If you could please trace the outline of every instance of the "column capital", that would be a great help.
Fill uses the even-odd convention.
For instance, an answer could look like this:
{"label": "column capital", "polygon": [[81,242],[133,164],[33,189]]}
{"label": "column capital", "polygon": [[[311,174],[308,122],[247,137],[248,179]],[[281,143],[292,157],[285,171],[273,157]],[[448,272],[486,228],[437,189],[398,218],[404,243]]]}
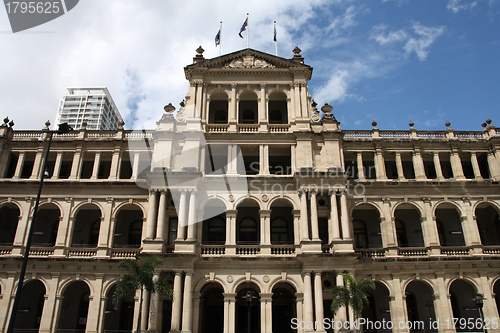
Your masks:
{"label": "column capital", "polygon": [[388,197],[385,197],[381,198],[381,201],[385,203],[389,204],[391,203],[391,199]]}
{"label": "column capital", "polygon": [[426,203],[430,204],[431,202],[431,198],[427,197],[422,197],[421,200],[425,203]]}
{"label": "column capital", "polygon": [[236,301],[236,298],[237,294],[235,293],[222,293],[223,297],[224,297],[224,301]]}
{"label": "column capital", "polygon": [[259,213],[261,217],[270,217],[271,213],[271,210],[259,210]]}

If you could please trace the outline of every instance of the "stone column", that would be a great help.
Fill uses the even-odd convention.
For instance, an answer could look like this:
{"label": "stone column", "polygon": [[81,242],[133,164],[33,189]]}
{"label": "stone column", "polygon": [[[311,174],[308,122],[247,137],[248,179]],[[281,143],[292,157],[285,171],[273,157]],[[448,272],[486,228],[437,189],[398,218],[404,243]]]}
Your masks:
{"label": "stone column", "polygon": [[51,179],[59,179],[59,175],[62,161],[63,153],[61,152],[57,152],[54,168],[53,172],[51,176]]}
{"label": "stone column", "polygon": [[322,285],[321,272],[315,272],[314,275],[314,293],[315,293],[314,297],[315,311],[316,309],[315,316],[315,321],[321,323],[321,326],[317,327],[317,332],[325,332],[323,325],[324,316],[323,301],[323,292]]}
{"label": "stone column", "polygon": [[266,144],[262,144],[264,145],[259,145],[259,174],[262,175],[268,175],[270,174],[269,167],[269,146]]}
{"label": "stone column", "polygon": [[487,156],[487,160],[489,168],[490,173],[490,177],[496,179],[494,180],[499,180],[500,178],[500,167],[498,166],[498,162],[496,159],[493,151],[489,151]]}
{"label": "stone column", "polygon": [[193,322],[192,314],[192,310],[193,305],[192,298],[192,272],[185,272],[184,291],[183,305],[182,328],[182,332],[192,332],[192,320]]}
{"label": "stone column", "polygon": [[347,201],[346,191],[344,189],[341,194],[341,221],[343,238],[344,240],[348,240],[352,239],[351,234],[349,222],[348,210]]}
{"label": "stone column", "polygon": [[69,179],[79,179],[80,177],[81,164],[82,156],[82,149],[81,147],[77,147],[74,154],[72,164],[71,171]]}
{"label": "stone column", "polygon": [[171,328],[171,332],[180,332],[180,322],[182,302],[182,272],[175,272],[174,282],[173,289],[173,303],[172,307]]}
{"label": "stone column", "polygon": [[163,241],[165,234],[165,226],[167,222],[166,216],[167,208],[167,203],[166,205],[167,197],[167,192],[165,191],[161,191],[160,194],[159,206],[158,211],[157,225],[156,236],[156,240]]}
{"label": "stone column", "polygon": [[307,93],[307,84],[305,81],[300,83],[300,94],[301,102],[302,116],[307,119],[309,118]]}
{"label": "stone column", "polygon": [[395,155],[396,169],[397,167],[398,181],[405,180],[404,172],[402,162],[401,154],[400,152],[396,152]]}
{"label": "stone column", "polygon": [[[443,276],[437,276],[434,280],[436,288],[435,297],[433,304],[434,306],[436,318],[440,323],[440,327],[439,332],[456,332],[452,325],[453,321],[453,312],[451,306],[450,294],[448,292]],[[447,321],[450,323],[450,328],[445,324]]]}
{"label": "stone column", "polygon": [[390,305],[391,315],[391,319],[395,325],[393,332],[403,332],[407,333],[408,330],[399,328],[398,325],[399,322],[406,322],[407,320],[406,304],[405,303],[404,290],[402,290],[400,278],[399,276],[393,276],[392,283],[393,288],[394,292],[393,299]]}
{"label": "stone column", "polygon": [[496,309],[496,305],[495,296],[491,291],[490,285],[492,281],[486,275],[486,273],[482,273],[480,277],[476,278],[475,279],[481,287],[479,293],[483,294],[484,298],[484,308],[483,306],[484,318],[490,319],[490,324],[493,323],[493,318],[499,318],[499,313],[500,309]]}
{"label": "stone column", "polygon": [[261,81],[260,86],[260,101],[258,109],[258,116],[259,122],[266,122],[267,115],[266,108],[266,93],[265,88],[266,90],[266,83]]}
{"label": "stone column", "polygon": [[[307,272],[303,274],[304,292],[304,315],[304,320],[306,323],[309,322],[313,322],[313,306],[311,280],[311,272]],[[306,332],[310,332],[314,330],[310,330],[306,329]]]}
{"label": "stone column", "polygon": [[44,148],[44,144],[37,149],[37,153],[36,154],[30,179],[38,179],[41,174],[42,170],[41,171],[42,165],[42,159]]}
{"label": "stone column", "polygon": [[140,154],[140,153],[141,152],[134,152],[133,162],[132,171],[132,179],[137,179],[137,177],[139,173]]}
{"label": "stone column", "polygon": [[419,149],[415,149],[413,153],[412,158],[415,174],[415,179],[418,180],[425,180],[427,179],[424,168],[423,161],[420,150]]}
{"label": "stone column", "polygon": [[148,319],[149,314],[149,310],[150,304],[151,294],[148,290],[144,290],[143,295],[143,302],[141,320],[141,331],[144,332],[148,330],[148,326],[149,318]]}
{"label": "stone column", "polygon": [[237,229],[236,226],[237,210],[230,210],[226,211],[226,246],[230,246],[234,248],[236,244],[236,233]]}
{"label": "stone column", "polygon": [[157,191],[155,190],[150,190],[149,197],[148,206],[149,204],[148,210],[146,236],[147,241],[148,240],[153,240],[155,235],[154,234],[156,229],[157,215],[157,208],[158,210],[157,201]]}
{"label": "stone column", "polygon": [[301,203],[300,209],[301,225],[301,241],[308,241],[310,240],[309,235],[308,218],[307,199],[307,192],[304,190],[300,190],[300,194],[299,192]]}
{"label": "stone column", "polygon": [[[341,309],[340,307],[335,315],[335,322],[345,322],[347,319],[347,310],[345,306],[341,307]],[[339,272],[337,272],[336,279],[336,286],[344,286],[344,281],[341,273]]]}
{"label": "stone column", "polygon": [[93,168],[93,171],[91,177],[92,180],[98,179],[99,168],[100,164],[101,152],[99,151],[95,153]]}
{"label": "stone column", "polygon": [[292,212],[293,216],[293,220],[294,236],[294,245],[299,245],[300,241],[300,227],[299,229],[300,223],[300,210],[293,210]]}
{"label": "stone column", "polygon": [[450,159],[453,172],[454,178],[458,180],[462,180],[465,179],[464,173],[463,172],[463,168],[461,163],[461,159],[459,155],[458,151],[454,150],[453,149],[450,155]]}
{"label": "stone column", "polygon": [[364,172],[363,160],[362,156],[362,152],[357,152],[357,162],[358,178],[361,182],[362,181],[366,180]]}
{"label": "stone column", "polygon": [[296,111],[296,118],[303,118],[301,110],[300,99],[300,84],[297,82],[293,82],[293,93],[294,105],[292,109]]}
{"label": "stone column", "polygon": [[231,88],[230,97],[228,105],[229,116],[228,118],[229,124],[238,122],[237,121],[237,110],[236,89],[236,82],[231,82]]}
{"label": "stone column", "polygon": [[434,152],[433,157],[434,165],[437,177],[437,180],[443,180],[445,179],[442,173],[442,170],[440,162],[439,152]]}
{"label": "stone column", "polygon": [[315,241],[319,241],[319,231],[318,220],[317,205],[317,201],[316,192],[317,191],[314,190],[310,191],[311,195],[310,203],[311,213],[311,222],[312,240]]}
{"label": "stone column", "polygon": [[59,276],[60,275],[56,274],[51,275],[51,279],[46,282],[48,286],[45,296],[44,295],[45,300],[43,306],[43,310],[40,324],[39,329],[39,333],[50,333],[54,322],[55,312],[56,294],[59,281]]}
{"label": "stone column", "polygon": [[196,197],[196,191],[192,190],[190,195],[189,208],[188,224],[187,241],[195,241],[196,237],[196,232],[197,216]]}
{"label": "stone column", "polygon": [[261,319],[261,333],[271,333],[272,331],[272,293],[260,293]]}
{"label": "stone column", "polygon": [[24,164],[26,156],[26,153],[24,152],[20,152],[18,158],[15,171],[13,176],[12,179],[19,179],[21,176],[22,171]]}
{"label": "stone column", "polygon": [[114,150],[111,163],[109,180],[110,179],[119,179],[120,166],[121,154],[121,148],[119,147],[115,147]]}
{"label": "stone column", "polygon": [[382,149],[378,148],[376,148],[374,156],[375,161],[376,173],[377,180],[386,180],[388,179],[386,173],[385,163]]}
{"label": "stone column", "polygon": [[263,245],[271,245],[271,232],[270,221],[271,211],[269,210],[261,210],[259,211],[260,217],[260,243]]}
{"label": "stone column", "polygon": [[187,223],[186,218],[186,191],[182,190],[180,190],[180,197],[178,215],[178,222],[177,237],[176,241],[184,241],[185,239],[185,227]]}
{"label": "stone column", "polygon": [[100,273],[100,274],[95,273],[96,279],[92,286],[93,294],[89,298],[89,305],[87,319],[86,328],[86,332],[92,333],[94,332],[98,332],[98,324],[100,320],[100,317],[104,315],[104,312],[101,307],[102,306],[101,297],[103,280],[104,274]]}
{"label": "stone column", "polygon": [[226,333],[233,333],[235,330],[235,315],[236,309],[235,305],[236,299],[236,293],[227,293],[223,295],[229,299],[228,304],[228,312],[226,313],[227,317],[226,319],[225,317],[225,322],[227,319],[228,330],[223,332]]}
{"label": "stone column", "polygon": [[482,253],[481,244],[482,244],[480,235],[479,230],[477,224],[475,213],[473,210],[472,204],[469,197],[462,198],[463,202],[464,214],[461,218],[462,230],[466,246],[476,247],[477,249],[472,251],[478,252],[477,254]]}
{"label": "stone column", "polygon": [[476,180],[482,180],[483,178],[481,174],[477,158],[476,152],[471,152],[471,163],[473,168],[474,176]]}
{"label": "stone column", "polygon": [[[149,309],[150,309],[149,323],[148,327],[150,333],[157,332],[161,332],[162,312],[163,308],[161,304],[162,300],[159,293],[155,292],[150,295],[150,305]],[[158,282],[160,278],[159,273],[155,273],[153,278],[155,282]]]}
{"label": "stone column", "polygon": [[332,190],[329,192],[330,196],[330,206],[331,208],[330,213],[329,226],[330,242],[340,240],[340,228],[338,212],[336,191]]}
{"label": "stone column", "polygon": [[425,247],[429,247],[432,255],[440,255],[439,245],[440,246],[438,231],[436,222],[434,216],[433,217],[431,198],[422,198],[423,202],[424,210],[424,215],[421,219],[421,224],[424,241]]}

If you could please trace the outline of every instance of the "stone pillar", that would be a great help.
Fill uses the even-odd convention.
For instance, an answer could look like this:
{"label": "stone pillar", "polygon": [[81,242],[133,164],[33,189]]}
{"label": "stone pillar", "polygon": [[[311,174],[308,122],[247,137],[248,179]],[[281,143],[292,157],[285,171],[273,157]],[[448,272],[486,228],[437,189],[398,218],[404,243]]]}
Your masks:
{"label": "stone pillar", "polygon": [[483,305],[484,318],[490,319],[490,324],[493,323],[495,318],[498,320],[500,312],[497,312],[497,310],[500,311],[500,309],[496,308],[495,294],[492,293],[492,289],[490,286],[492,282],[491,279],[486,276],[487,273],[483,273],[480,277],[476,278],[475,279],[481,287],[479,293],[483,294],[484,298],[484,307]]}
{"label": "stone pillar", "polygon": [[72,164],[71,171],[69,179],[78,179],[80,178],[80,174],[82,155],[82,151],[81,147],[77,147],[74,154]]}
{"label": "stone pillar", "polygon": [[440,162],[439,152],[434,152],[433,157],[434,165],[437,177],[437,180],[443,180],[445,179],[442,173],[442,170]]}
{"label": "stone pillar", "polygon": [[119,147],[115,147],[114,150],[111,163],[109,180],[110,179],[119,179],[120,166],[121,154],[121,148]]}
{"label": "stone pillar", "polygon": [[393,276],[392,283],[393,288],[394,292],[393,298],[390,305],[391,315],[391,319],[395,325],[394,326],[393,332],[403,332],[407,333],[408,331],[407,329],[403,329],[399,328],[398,323],[407,321],[407,314],[404,294],[404,290],[402,290],[401,282],[399,276]]}
{"label": "stone pillar", "polygon": [[261,333],[271,333],[272,331],[272,293],[260,293],[261,319]]}
{"label": "stone pillar", "polygon": [[183,305],[182,328],[182,332],[192,332],[192,320],[193,322],[192,313],[192,309],[193,305],[192,298],[192,272],[185,272],[184,291]]}
{"label": "stone pillar", "polygon": [[[435,293],[434,306],[436,318],[440,323],[440,327],[439,332],[456,332],[452,325],[453,321],[453,312],[451,306],[450,294],[449,294],[443,276],[437,276],[434,281],[436,290]],[[445,324],[447,321],[450,323],[450,328]]]}
{"label": "stone pillar", "polygon": [[187,223],[186,218],[186,193],[184,190],[180,190],[180,197],[178,215],[178,222],[177,237],[176,241],[184,241],[185,239],[185,227]]}
{"label": "stone pillar", "polygon": [[150,304],[151,294],[148,290],[144,290],[143,295],[143,300],[142,311],[140,327],[141,325],[141,331],[144,332],[148,330],[148,326],[149,318],[148,319],[149,314],[149,310]]}
{"label": "stone pillar", "polygon": [[330,242],[340,240],[340,228],[338,212],[336,191],[332,190],[329,192],[330,196],[330,206],[331,208],[330,213],[329,226]]}
{"label": "stone pillar", "polygon": [[474,176],[476,180],[482,180],[483,178],[481,174],[477,158],[476,152],[471,152],[471,163],[473,168]]}
{"label": "stone pillar", "polygon": [[91,177],[92,180],[98,179],[99,168],[100,164],[101,152],[99,152],[99,151],[95,153],[93,168],[93,171]]}
{"label": "stone pillar", "polygon": [[192,190],[190,196],[189,207],[188,224],[187,241],[195,241],[196,237],[196,226],[198,221],[197,220],[197,216],[196,197],[196,191]]}
{"label": "stone pillar", "polygon": [[396,169],[397,167],[398,181],[405,180],[404,172],[402,162],[401,154],[400,152],[396,152],[395,155]]}
{"label": "stone pillar", "polygon": [[100,317],[104,315],[104,310],[100,307],[102,306],[101,297],[103,281],[104,274],[101,273],[99,274],[96,273],[96,279],[93,283],[92,289],[94,294],[89,297],[89,305],[87,319],[86,328],[86,332],[91,333],[98,332],[99,330],[98,324],[100,320]]}
{"label": "stone pillar", "polygon": [[150,189],[148,205],[149,203],[147,220],[146,239],[149,240],[153,240],[155,235],[154,234],[156,229],[157,215],[157,208],[158,210],[157,201],[157,194],[156,190],[151,190]]}
{"label": "stone pillar", "polygon": [[421,224],[424,241],[425,247],[430,248],[431,255],[440,255],[439,245],[440,247],[439,236],[437,226],[432,210],[432,204],[430,198],[422,198],[423,202],[424,210],[424,215],[421,219]]}
{"label": "stone pillar", "polygon": [[269,146],[266,144],[262,144],[264,145],[259,145],[259,174],[262,175],[268,175],[270,174],[269,167]]}
{"label": "stone pillar", "polygon": [[322,285],[321,272],[315,272],[314,275],[314,297],[315,311],[316,309],[315,316],[315,321],[321,323],[321,326],[317,327],[317,332],[325,332],[323,325],[324,316],[323,301],[323,292]]}
{"label": "stone pillar", "polygon": [[363,160],[362,156],[362,152],[357,152],[357,162],[358,178],[361,182],[362,181],[366,180],[364,172]]}
{"label": "stone pillar", "polygon": [[300,99],[300,84],[297,82],[293,82],[293,93],[294,105],[292,109],[295,110],[296,114],[296,118],[303,118],[301,110]]}
{"label": "stone pillar", "polygon": [[[306,323],[309,322],[313,322],[313,305],[311,281],[311,274],[310,272],[306,272],[303,277],[304,287],[304,320]],[[310,330],[306,329],[306,332],[310,332],[314,330]]]}
{"label": "stone pillar", "polygon": [[477,224],[476,218],[470,198],[466,197],[463,200],[464,215],[461,218],[462,230],[466,246],[476,247],[476,254],[482,254],[481,244],[482,244],[480,235],[479,230]]}
{"label": "stone pillar", "polygon": [[300,83],[300,95],[301,101],[302,117],[308,119],[309,117],[307,94],[307,84],[305,81]]}
{"label": "stone pillar", "polygon": [[59,179],[59,175],[62,161],[63,153],[61,152],[57,152],[54,168],[53,172],[51,176],[51,179]]}
{"label": "stone pillar", "polygon": [[269,210],[261,210],[259,211],[260,217],[260,243],[263,245],[271,245],[271,232],[270,221],[271,211]]}
{"label": "stone pillar", "polygon": [[419,149],[415,149],[413,153],[412,158],[415,174],[415,179],[418,180],[425,180],[427,179],[424,168],[423,161],[420,150]]}
{"label": "stone pillar", "polygon": [[299,194],[300,196],[301,204],[300,208],[301,226],[301,241],[308,241],[310,240],[309,235],[308,218],[307,199],[307,193],[305,190],[301,190]]}
{"label": "stone pillar", "polygon": [[466,179],[463,172],[463,168],[461,163],[461,159],[459,155],[458,151],[454,150],[453,149],[450,155],[450,159],[453,173],[455,179],[460,180]]}
{"label": "stone pillar", "polygon": [[[345,322],[347,319],[347,310],[345,306],[341,307],[340,307],[335,315],[335,322]],[[336,286],[344,286],[344,281],[341,273],[339,272],[337,272],[336,279]]]}
{"label": "stone pillar", "polygon": [[[46,291],[45,300],[43,306],[43,310],[40,324],[39,329],[39,333],[52,333],[51,329],[54,323],[56,298],[56,294],[59,281],[59,274],[52,274],[51,279],[46,282],[48,286]],[[5,291],[4,294],[8,294]]]}
{"label": "stone pillar", "polygon": [[[152,333],[161,332],[162,314],[162,300],[159,293],[156,292],[150,295],[150,307],[149,326],[148,324],[149,332]],[[155,273],[153,278],[155,282],[158,282],[160,278],[159,273]]]}
{"label": "stone pillar", "polygon": [[[132,173],[132,179],[136,180],[139,173],[140,154],[140,153],[141,152],[134,152],[133,158]],[[131,151],[130,154],[132,153]]]}
{"label": "stone pillar", "polygon": [[392,216],[391,209],[391,202],[389,197],[382,198],[383,206],[382,204],[381,220],[380,224],[382,241],[383,247],[390,249],[388,254],[393,255],[397,254],[397,249],[398,244],[396,234],[395,222]]}
{"label": "stone pillar", "polygon": [[226,213],[226,246],[229,245],[234,247],[236,244],[236,230],[237,230],[236,226],[237,210],[227,210]]}
{"label": "stone pillar", "polygon": [[18,179],[21,177],[22,170],[23,168],[26,156],[26,153],[24,152],[20,152],[18,158],[17,165],[16,163],[16,168],[14,174],[12,178],[13,180]]}
{"label": "stone pillar", "polygon": [[300,223],[300,210],[293,210],[292,212],[293,216],[293,220],[294,236],[294,245],[299,245],[300,241],[300,227],[299,229]]}
{"label": "stone pillar", "polygon": [[[236,97],[236,86],[237,86],[236,82],[231,82],[231,88],[230,97],[228,105],[228,111],[229,115],[228,120],[229,125],[236,124],[237,120],[237,113],[238,103]],[[236,128],[233,129],[236,130]]]}
{"label": "stone pillar", "polygon": [[310,201],[311,215],[311,222],[312,240],[315,241],[319,241],[319,229],[318,222],[317,201],[316,192],[317,191],[314,190],[310,191],[311,195]]}
{"label": "stone pillar", "polygon": [[172,307],[171,328],[171,332],[180,332],[180,322],[182,302],[182,272],[175,272],[174,282],[173,289],[173,303]]}
{"label": "stone pillar", "polygon": [[167,195],[166,191],[161,191],[160,194],[159,206],[158,211],[157,227],[156,234],[156,240],[163,241],[165,234],[165,226],[167,222],[166,215],[167,209],[167,205],[166,203],[167,199]]}
{"label": "stone pillar", "polygon": [[493,151],[489,151],[487,156],[487,160],[489,168],[490,173],[490,177],[496,180],[499,180],[500,178],[500,167],[498,166],[498,162],[496,159]]}
{"label": "stone pillar", "polygon": [[341,221],[343,238],[344,240],[348,240],[352,239],[351,235],[351,231],[350,229],[348,212],[347,199],[346,191],[344,189],[341,194]]}
{"label": "stone pillar", "polygon": [[235,326],[234,328],[235,320],[235,302],[236,294],[234,293],[223,293],[224,301],[224,333],[231,333],[235,331]]}
{"label": "stone pillar", "polygon": [[385,163],[382,149],[378,148],[376,148],[374,156],[376,170],[376,174],[377,180],[386,180],[388,179],[386,173]]}
{"label": "stone pillar", "polygon": [[261,81],[260,86],[260,97],[259,95],[260,101],[258,109],[258,116],[259,122],[266,122],[267,115],[266,108],[266,90],[265,92],[266,87],[266,83]]}
{"label": "stone pillar", "polygon": [[44,145],[41,145],[37,150],[30,179],[38,179],[43,171],[41,170],[42,166],[43,153],[44,149]]}

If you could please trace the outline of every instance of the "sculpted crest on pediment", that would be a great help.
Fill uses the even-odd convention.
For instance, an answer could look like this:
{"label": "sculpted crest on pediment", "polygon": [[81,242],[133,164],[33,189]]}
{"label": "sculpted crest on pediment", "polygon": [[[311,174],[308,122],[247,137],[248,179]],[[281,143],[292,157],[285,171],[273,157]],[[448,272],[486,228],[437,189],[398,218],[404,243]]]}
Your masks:
{"label": "sculpted crest on pediment", "polygon": [[254,68],[273,68],[277,67],[273,65],[264,60],[256,58],[252,55],[248,55],[241,58],[235,59],[225,65],[226,68],[239,68],[243,69]]}

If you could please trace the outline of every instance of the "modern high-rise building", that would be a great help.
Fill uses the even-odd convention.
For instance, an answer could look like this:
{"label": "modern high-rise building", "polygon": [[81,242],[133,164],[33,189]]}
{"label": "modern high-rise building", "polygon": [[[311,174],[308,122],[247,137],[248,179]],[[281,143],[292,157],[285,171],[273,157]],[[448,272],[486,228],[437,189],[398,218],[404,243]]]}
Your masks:
{"label": "modern high-rise building", "polygon": [[54,124],[55,129],[58,124],[67,122],[74,130],[79,130],[85,122],[88,130],[117,130],[123,121],[121,116],[107,88],[105,87],[84,87],[80,88],[68,88],[68,94],[62,97]]}
{"label": "modern high-rise building", "polygon": [[[313,69],[305,63],[297,47],[291,60],[249,49],[206,60],[200,47],[193,63],[184,68],[190,88],[179,110],[168,104],[155,129],[102,131],[86,128],[54,136],[47,156],[48,140],[39,140],[47,132],[14,130],[7,120],[0,129],[0,332],[6,332],[30,225],[34,227],[29,263],[15,324],[15,332],[46,333],[124,333],[134,331],[139,318],[141,333],[240,333],[341,332],[355,320],[352,309],[344,307],[333,315],[331,287],[344,285],[343,274],[350,273],[356,280],[371,279],[377,288],[368,291],[368,303],[362,313],[364,333],[455,332],[485,332],[500,333],[500,130],[489,120],[472,131],[455,131],[448,122],[440,131],[422,130],[412,122],[403,130],[380,130],[374,121],[370,130],[343,130],[327,104],[319,111],[307,88]],[[174,295],[144,293],[142,312],[139,317],[140,293],[124,299],[116,309],[111,302],[118,280],[127,272],[117,266],[121,259],[142,260],[154,254],[163,260],[155,271],[155,279],[171,281]],[[36,221],[31,221],[41,174],[47,172]],[[47,170],[42,170],[44,157],[48,157]]]}

